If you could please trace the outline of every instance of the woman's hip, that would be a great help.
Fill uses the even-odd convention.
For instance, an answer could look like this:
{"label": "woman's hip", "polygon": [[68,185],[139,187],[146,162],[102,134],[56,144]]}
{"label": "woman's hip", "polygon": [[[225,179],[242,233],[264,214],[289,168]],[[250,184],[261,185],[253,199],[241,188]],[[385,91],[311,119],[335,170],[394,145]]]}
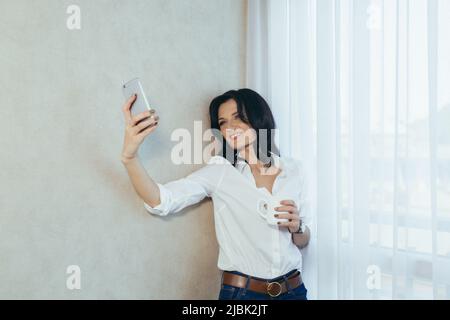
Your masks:
{"label": "woman's hip", "polygon": [[271,279],[267,279],[254,277],[238,271],[223,271],[221,287],[218,299],[221,300],[307,300],[307,290],[302,280],[300,272],[296,269],[294,269],[281,276]]}

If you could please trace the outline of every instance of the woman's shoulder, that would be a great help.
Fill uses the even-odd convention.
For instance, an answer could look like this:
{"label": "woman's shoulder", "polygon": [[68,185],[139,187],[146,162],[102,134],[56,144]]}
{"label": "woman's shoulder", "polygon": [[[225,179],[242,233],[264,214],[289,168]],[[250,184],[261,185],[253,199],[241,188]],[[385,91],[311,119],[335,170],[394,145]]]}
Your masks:
{"label": "woman's shoulder", "polygon": [[207,164],[205,164],[193,172],[188,176],[193,177],[200,177],[206,179],[210,179],[214,180],[217,177],[223,172],[226,167],[227,163],[231,165],[229,161],[223,157],[221,156],[213,156],[205,161],[203,162]]}
{"label": "woman's shoulder", "polygon": [[218,155],[216,155],[211,157],[206,161],[207,165],[213,165],[220,164],[218,165],[227,164],[231,164],[227,159],[222,156]]}
{"label": "woman's shoulder", "polygon": [[304,161],[298,158],[293,157],[289,156],[284,156],[279,158],[281,159],[281,160],[286,167],[296,173],[303,177],[305,173]]}

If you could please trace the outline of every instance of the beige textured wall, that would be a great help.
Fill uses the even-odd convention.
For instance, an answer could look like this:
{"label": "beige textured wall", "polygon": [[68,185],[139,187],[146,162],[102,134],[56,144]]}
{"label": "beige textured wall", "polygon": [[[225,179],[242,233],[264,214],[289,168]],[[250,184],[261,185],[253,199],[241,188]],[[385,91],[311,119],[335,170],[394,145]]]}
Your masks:
{"label": "beige textured wall", "polygon": [[[150,100],[161,116],[160,127],[141,148],[140,156],[150,175],[159,183],[180,178],[202,165],[176,166],[170,163],[170,150],[176,143],[169,140],[172,130],[182,127],[193,131],[193,120],[203,120],[209,125],[207,107],[212,97],[229,89],[243,87],[245,77],[245,34],[246,0],[163,0],[119,1],[1,0],[0,5],[0,89],[1,97],[0,120],[1,165],[0,182],[0,298],[55,299],[216,299],[219,291],[220,275],[217,265],[218,250],[215,235],[211,200],[206,200],[169,218],[155,217],[146,212],[140,199],[135,193],[120,161],[123,133],[121,82],[136,76],[141,77]],[[67,290],[66,285],[66,267],[77,264],[81,269],[81,290]],[[81,30],[66,29],[67,6],[74,3],[81,7]]]}

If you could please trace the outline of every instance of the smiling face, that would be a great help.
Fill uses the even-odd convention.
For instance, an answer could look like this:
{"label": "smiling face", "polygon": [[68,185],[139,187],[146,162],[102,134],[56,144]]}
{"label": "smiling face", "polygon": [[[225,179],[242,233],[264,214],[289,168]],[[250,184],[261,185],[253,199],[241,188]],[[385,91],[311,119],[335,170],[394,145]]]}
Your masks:
{"label": "smiling face", "polygon": [[236,101],[233,99],[229,99],[229,100],[221,104],[218,113],[218,122],[220,131],[227,142],[232,148],[237,150],[238,152],[254,142],[256,138],[255,130],[252,129],[250,125],[241,119],[238,113]]}

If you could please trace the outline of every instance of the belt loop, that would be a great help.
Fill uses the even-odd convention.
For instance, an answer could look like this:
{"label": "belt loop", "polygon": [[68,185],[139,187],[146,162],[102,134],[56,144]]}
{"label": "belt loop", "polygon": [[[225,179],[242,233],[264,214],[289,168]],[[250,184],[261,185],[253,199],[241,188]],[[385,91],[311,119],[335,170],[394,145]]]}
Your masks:
{"label": "belt loop", "polygon": [[247,291],[250,281],[251,276],[250,275],[246,275],[247,280],[246,283],[245,287],[243,289],[243,295],[245,295]]}
{"label": "belt loop", "polygon": [[287,292],[290,292],[291,290],[290,286],[288,282],[288,277],[285,275],[283,275],[283,277],[287,290]]}

